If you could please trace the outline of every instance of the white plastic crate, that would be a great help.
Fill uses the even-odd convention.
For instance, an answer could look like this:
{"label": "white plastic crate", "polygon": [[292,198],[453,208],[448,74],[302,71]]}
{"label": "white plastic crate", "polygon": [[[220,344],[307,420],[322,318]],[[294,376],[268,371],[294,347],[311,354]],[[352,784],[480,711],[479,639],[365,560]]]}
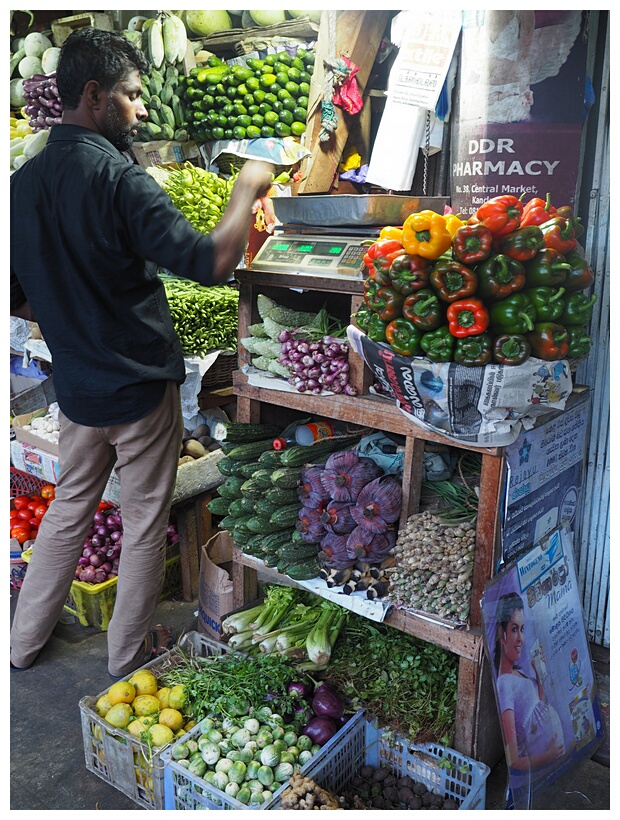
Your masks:
{"label": "white plastic crate", "polygon": [[[271,800],[267,803],[246,805],[209,784],[202,778],[191,773],[171,758],[171,750],[167,749],[161,754],[164,770],[165,810],[268,810],[277,807],[280,803],[280,796],[287,787],[287,783],[275,791]],[[342,753],[348,746],[350,736],[362,731],[365,720],[364,714],[361,710],[351,718],[313,757],[310,761],[300,768],[302,775],[309,776],[319,768],[328,766],[328,761]],[[200,735],[201,729],[197,726],[180,740],[186,740]]]}
{"label": "white plastic crate", "polygon": [[[81,716],[86,768],[136,802],[141,808],[160,810],[164,808],[164,781],[162,758],[162,751],[150,756],[147,744],[122,729],[114,728],[97,714],[94,707],[98,700],[108,689],[98,695],[82,697],[79,704]],[[228,647],[196,632],[190,632],[183,636],[177,646],[142,667],[151,671],[157,676],[167,669],[180,663],[187,654],[202,657],[217,656],[231,651]],[[129,680],[131,674],[124,677]]]}
{"label": "white plastic crate", "polygon": [[[347,725],[343,728],[348,729],[342,743],[330,750],[322,760],[311,760],[301,773],[323,788],[337,795],[341,795],[348,783],[363,765],[379,766],[388,765],[396,776],[408,775],[413,779],[426,785],[429,790],[446,798],[452,798],[459,806],[459,810],[485,810],[486,790],[486,780],[490,771],[489,767],[452,749],[434,744],[415,744],[397,735],[386,733],[365,719]],[[279,794],[267,808],[273,810],[279,809],[281,798]],[[448,768],[439,767],[441,759],[448,759],[452,765]]]}

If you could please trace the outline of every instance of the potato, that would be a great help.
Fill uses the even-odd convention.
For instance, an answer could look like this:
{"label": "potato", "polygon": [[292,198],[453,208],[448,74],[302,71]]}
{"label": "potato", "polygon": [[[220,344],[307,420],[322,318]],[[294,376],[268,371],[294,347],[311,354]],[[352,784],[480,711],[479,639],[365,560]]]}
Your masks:
{"label": "potato", "polygon": [[178,465],[181,466],[181,465],[195,460],[192,456],[188,455],[184,455],[179,458]]}
{"label": "potato", "polygon": [[195,439],[191,438],[184,442],[183,450],[185,455],[189,455],[196,459],[205,456],[207,452],[202,444]]}

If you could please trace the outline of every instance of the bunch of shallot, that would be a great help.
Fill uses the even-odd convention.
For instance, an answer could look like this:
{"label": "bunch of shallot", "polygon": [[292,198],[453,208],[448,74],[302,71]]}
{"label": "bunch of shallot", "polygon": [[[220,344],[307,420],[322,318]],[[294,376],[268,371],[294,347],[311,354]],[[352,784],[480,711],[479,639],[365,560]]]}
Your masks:
{"label": "bunch of shallot", "polygon": [[54,71],[50,75],[36,74],[23,81],[23,94],[26,102],[25,107],[25,112],[28,116],[30,126],[35,133],[44,130],[49,130],[54,124],[60,124],[63,109],[56,82],[56,75]]}
{"label": "bunch of shallot", "polygon": [[276,339],[282,344],[278,362],[289,370],[291,375],[287,381],[299,391],[319,394],[327,392],[352,396],[357,394],[356,388],[349,382],[348,343],[343,339],[325,334],[321,339],[311,340],[304,329],[282,331]]}

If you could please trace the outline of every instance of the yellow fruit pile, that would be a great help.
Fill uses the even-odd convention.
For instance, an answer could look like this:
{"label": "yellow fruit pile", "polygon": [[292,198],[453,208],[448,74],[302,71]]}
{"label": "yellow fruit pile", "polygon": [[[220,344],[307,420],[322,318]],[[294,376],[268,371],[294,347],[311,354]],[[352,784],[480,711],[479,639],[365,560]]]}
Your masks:
{"label": "yellow fruit pile", "polygon": [[95,708],[96,713],[113,727],[123,729],[154,747],[160,747],[185,734],[196,722],[187,719],[183,711],[187,705],[187,696],[183,685],[177,685],[171,688],[159,686],[156,676],[148,669],[140,669],[128,679],[116,682],[96,701]]}

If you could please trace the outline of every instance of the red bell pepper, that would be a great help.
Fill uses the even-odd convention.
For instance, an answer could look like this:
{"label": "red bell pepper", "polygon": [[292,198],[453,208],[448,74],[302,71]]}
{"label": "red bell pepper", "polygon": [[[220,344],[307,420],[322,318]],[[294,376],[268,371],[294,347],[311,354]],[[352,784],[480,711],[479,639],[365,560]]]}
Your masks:
{"label": "red bell pepper", "polygon": [[534,357],[548,361],[554,361],[566,358],[569,350],[570,341],[568,332],[564,326],[553,322],[545,322],[541,323],[536,323],[532,331],[526,333],[526,337],[531,347],[531,352]]}
{"label": "red bell pepper", "polygon": [[542,230],[537,226],[528,226],[520,228],[515,231],[500,237],[495,241],[495,248],[497,252],[504,254],[520,262],[524,263],[532,259],[545,245]]}
{"label": "red bell pepper", "polygon": [[509,333],[496,336],[493,342],[493,359],[496,363],[504,365],[515,366],[522,364],[529,358],[531,350],[530,345],[525,335],[519,334]]}
{"label": "red bell pepper", "polygon": [[364,257],[364,262],[368,270],[368,276],[376,281],[381,285],[390,285],[391,281],[389,271],[393,259],[399,254],[403,252],[403,247],[401,242],[396,239],[380,239],[371,245]]}
{"label": "red bell pepper", "polygon": [[560,254],[565,254],[576,249],[578,244],[575,234],[573,221],[560,216],[556,216],[541,225],[540,228],[543,234],[544,242],[544,246],[558,251]]}
{"label": "red bell pepper", "polygon": [[495,237],[511,233],[519,228],[524,206],[520,200],[511,195],[502,195],[489,199],[479,207],[476,213],[477,219],[487,227]]}
{"label": "red bell pepper", "polygon": [[548,192],[545,200],[536,197],[529,201],[525,204],[521,221],[521,228],[532,225],[539,226],[557,214],[557,209],[551,203],[551,196]]}
{"label": "red bell pepper", "polygon": [[468,298],[452,302],[448,307],[446,313],[450,333],[457,338],[476,335],[482,333],[488,328],[490,321],[489,313],[486,307],[480,299],[474,298]]}
{"label": "red bell pepper", "polygon": [[493,234],[483,223],[475,225],[463,225],[456,230],[452,240],[452,255],[455,260],[467,266],[475,265],[489,257],[492,251],[493,241]]}

